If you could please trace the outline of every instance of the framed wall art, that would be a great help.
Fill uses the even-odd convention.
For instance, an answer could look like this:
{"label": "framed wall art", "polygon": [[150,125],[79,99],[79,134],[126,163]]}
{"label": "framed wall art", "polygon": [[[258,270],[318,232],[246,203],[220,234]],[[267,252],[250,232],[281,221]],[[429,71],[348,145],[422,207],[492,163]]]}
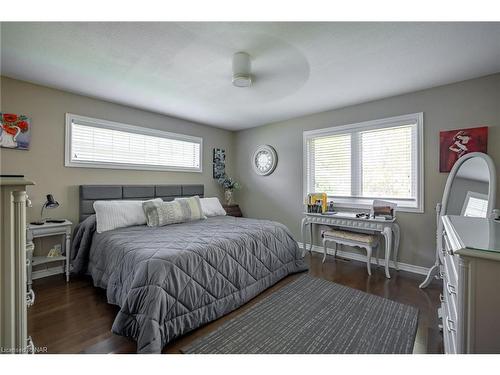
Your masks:
{"label": "framed wall art", "polygon": [[31,123],[28,116],[8,113],[0,113],[0,147],[23,150],[28,150],[31,136]]}
{"label": "framed wall art", "polygon": [[218,179],[224,176],[225,174],[225,151],[224,149],[214,148],[213,151],[213,177],[214,179]]}
{"label": "framed wall art", "polygon": [[468,153],[475,152],[487,153],[488,127],[486,126],[473,128],[461,129],[440,132],[440,172],[450,172],[450,171],[457,160],[462,156]]}

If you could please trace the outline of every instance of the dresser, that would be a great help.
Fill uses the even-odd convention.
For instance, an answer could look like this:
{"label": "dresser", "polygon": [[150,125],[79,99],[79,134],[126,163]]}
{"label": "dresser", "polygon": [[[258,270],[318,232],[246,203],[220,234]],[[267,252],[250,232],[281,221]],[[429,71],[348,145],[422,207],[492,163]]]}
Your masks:
{"label": "dresser", "polygon": [[500,353],[500,222],[489,219],[447,215],[441,217],[443,228],[443,245],[439,254],[440,260],[440,270],[439,274],[443,282],[443,290],[441,298],[441,306],[438,313],[442,320],[444,347],[445,353]]}
{"label": "dresser", "polygon": [[26,186],[34,184],[22,178],[8,177],[0,177],[1,198],[1,237],[0,260],[0,348],[3,353],[25,353],[34,351],[33,344],[27,335],[27,305],[30,297],[27,293],[26,282],[26,272],[27,268],[26,259],[26,203],[27,199]]}

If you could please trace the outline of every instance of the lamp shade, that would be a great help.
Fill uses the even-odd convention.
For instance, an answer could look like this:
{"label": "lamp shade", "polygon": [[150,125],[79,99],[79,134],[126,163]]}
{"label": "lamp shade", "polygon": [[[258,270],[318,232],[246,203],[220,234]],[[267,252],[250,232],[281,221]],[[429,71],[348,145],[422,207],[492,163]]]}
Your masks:
{"label": "lamp shade", "polygon": [[55,208],[59,207],[59,203],[55,200],[52,194],[47,194],[46,199],[46,201],[44,205],[47,208]]}

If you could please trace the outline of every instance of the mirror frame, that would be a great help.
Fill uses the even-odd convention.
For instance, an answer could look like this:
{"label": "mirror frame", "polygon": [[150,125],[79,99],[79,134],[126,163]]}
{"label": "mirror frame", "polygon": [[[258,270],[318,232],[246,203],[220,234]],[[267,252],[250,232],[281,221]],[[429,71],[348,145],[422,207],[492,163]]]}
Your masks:
{"label": "mirror frame", "polygon": [[460,167],[468,160],[475,157],[480,157],[486,162],[489,172],[489,176],[490,180],[488,194],[488,205],[487,209],[488,213],[487,218],[491,218],[496,202],[496,171],[494,163],[490,156],[486,154],[478,152],[474,152],[465,155],[458,159],[454,165],[447,179],[441,203],[437,203],[436,210],[437,229],[436,234],[436,246],[435,263],[428,271],[427,275],[424,281],[418,287],[422,289],[427,287],[435,277],[439,277],[441,261],[439,255],[443,248],[443,225],[441,217],[445,215],[452,185]]}
{"label": "mirror frame", "polygon": [[496,171],[494,163],[489,155],[479,152],[475,152],[466,154],[457,160],[452,169],[447,179],[441,203],[440,216],[446,215],[446,211],[449,199],[449,197],[452,185],[460,167],[468,160],[477,157],[481,158],[486,162],[489,172],[489,185],[488,196],[487,219],[491,215],[496,203]]}

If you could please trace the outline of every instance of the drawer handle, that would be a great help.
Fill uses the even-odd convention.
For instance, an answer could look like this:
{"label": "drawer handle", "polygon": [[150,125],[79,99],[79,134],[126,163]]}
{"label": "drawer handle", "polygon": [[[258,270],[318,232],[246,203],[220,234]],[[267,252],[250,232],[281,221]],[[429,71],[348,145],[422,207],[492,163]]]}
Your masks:
{"label": "drawer handle", "polygon": [[456,294],[456,291],[455,286],[454,286],[448,282],[447,282],[446,286],[447,290],[450,295],[453,294],[457,295]]}
{"label": "drawer handle", "polygon": [[451,332],[451,331],[456,332],[456,330],[454,326],[455,322],[448,317],[447,317],[445,321],[446,322],[446,326],[447,330]]}

